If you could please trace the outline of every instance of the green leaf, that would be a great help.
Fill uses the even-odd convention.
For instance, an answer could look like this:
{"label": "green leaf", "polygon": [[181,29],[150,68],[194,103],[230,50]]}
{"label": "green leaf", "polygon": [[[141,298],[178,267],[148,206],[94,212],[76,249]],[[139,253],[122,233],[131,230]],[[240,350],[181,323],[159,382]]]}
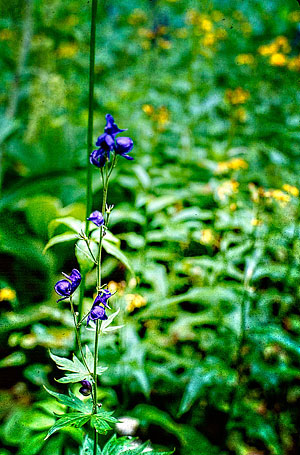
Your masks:
{"label": "green leaf", "polygon": [[135,275],[132,267],[128,259],[123,252],[112,243],[104,238],[103,241],[103,247],[108,254],[110,254],[116,258],[125,265],[132,274]]}
{"label": "green leaf", "polygon": [[86,415],[81,413],[69,413],[58,419],[55,424],[51,427],[46,436],[45,439],[47,439],[54,433],[65,427],[71,426],[75,426],[76,428],[81,427],[91,419],[91,415],[90,414]]}
{"label": "green leaf", "polygon": [[74,218],[75,217],[65,217],[63,218],[59,218],[53,219],[50,223],[48,227],[49,232],[49,236],[52,237],[56,229],[59,225],[63,225],[67,227],[76,233],[79,233],[83,227],[83,223],[79,220]]}
{"label": "green leaf", "polygon": [[66,233],[59,235],[56,236],[50,239],[48,243],[46,245],[43,251],[44,254],[50,247],[51,247],[58,244],[76,240],[78,239],[78,236],[74,233],[70,232],[66,232]]}
{"label": "green leaf", "polygon": [[[94,455],[94,441],[87,436],[89,435],[86,435],[83,445],[80,451],[80,455]],[[103,455],[99,446],[97,448],[97,455]]]}
{"label": "green leaf", "polygon": [[112,417],[112,412],[102,411],[100,410],[97,415],[93,415],[92,418],[91,423],[92,425],[96,430],[99,434],[105,434],[109,431],[113,429],[112,428],[109,423],[113,424],[117,422],[116,418]]}
{"label": "green leaf", "polygon": [[45,390],[51,395],[56,398],[59,402],[71,408],[83,413],[87,414],[92,412],[92,402],[83,402],[70,391],[69,392],[69,396],[52,391],[48,389],[44,386]]}

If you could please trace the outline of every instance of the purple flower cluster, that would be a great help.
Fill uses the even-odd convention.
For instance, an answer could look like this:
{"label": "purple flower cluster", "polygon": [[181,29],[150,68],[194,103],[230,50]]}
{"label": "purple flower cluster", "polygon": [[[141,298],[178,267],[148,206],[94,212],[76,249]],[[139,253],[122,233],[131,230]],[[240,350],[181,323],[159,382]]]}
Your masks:
{"label": "purple flower cluster", "polygon": [[104,129],[104,133],[98,137],[96,144],[99,148],[99,149],[93,151],[90,155],[90,163],[101,169],[110,159],[110,153],[114,151],[116,154],[121,156],[128,160],[133,160],[133,158],[127,154],[132,150],[133,146],[133,141],[130,137],[125,137],[115,138],[120,133],[126,131],[125,129],[119,129],[115,122],[113,116],[107,113],[106,118],[106,125]]}
{"label": "purple flower cluster", "polygon": [[108,304],[108,300],[112,295],[108,289],[102,289],[100,295],[99,293],[95,299],[87,319],[87,325],[89,325],[90,320],[95,321],[98,319],[103,320],[104,320],[108,319],[105,311],[105,307],[110,308]]}
{"label": "purple flower cluster", "polygon": [[57,300],[57,302],[64,300],[69,297],[73,294],[80,284],[81,280],[81,276],[80,272],[76,269],[73,269],[70,275],[68,275],[62,272],[62,274],[68,279],[61,280],[56,283],[54,287],[55,291],[58,295],[62,296],[62,298]]}

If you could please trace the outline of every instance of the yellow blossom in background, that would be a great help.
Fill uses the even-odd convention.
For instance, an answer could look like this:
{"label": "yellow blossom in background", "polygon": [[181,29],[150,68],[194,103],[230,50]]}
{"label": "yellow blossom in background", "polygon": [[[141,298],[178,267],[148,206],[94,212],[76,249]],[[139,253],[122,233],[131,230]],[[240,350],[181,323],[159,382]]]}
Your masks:
{"label": "yellow blossom in background", "polygon": [[234,11],[232,15],[234,19],[238,20],[236,21],[240,21],[244,20],[244,16],[242,12],[239,10],[235,10],[237,11]]}
{"label": "yellow blossom in background", "polygon": [[151,41],[149,40],[144,40],[141,42],[141,46],[143,50],[149,50],[151,47]]}
{"label": "yellow blossom in background", "polygon": [[202,42],[202,45],[206,47],[213,46],[217,40],[215,34],[213,33],[206,33],[203,38],[201,42]]}
{"label": "yellow blossom in background", "polygon": [[185,18],[185,20],[187,24],[196,25],[199,21],[201,16],[199,12],[193,9],[191,9],[187,11]]}
{"label": "yellow blossom in background", "polygon": [[126,287],[126,282],[124,281],[119,282],[111,281],[110,281],[107,286],[108,289],[112,294],[117,292],[118,296],[122,296]]}
{"label": "yellow blossom in background", "polygon": [[290,195],[281,190],[277,189],[272,189],[264,192],[264,197],[266,197],[268,199],[274,199],[280,203],[280,205],[284,206],[289,202],[291,198]]}
{"label": "yellow blossom in background", "polygon": [[269,61],[272,66],[284,66],[287,64],[287,60],[285,55],[282,53],[276,53],[272,55],[271,56]]}
{"label": "yellow blossom in background", "polygon": [[288,39],[284,36],[278,36],[274,41],[274,42],[278,47],[280,49],[282,53],[288,53],[291,51],[291,47],[290,47]]}
{"label": "yellow blossom in background", "polygon": [[289,13],[288,17],[289,21],[294,22],[300,22],[300,11],[298,10],[296,11],[292,11],[294,12]]}
{"label": "yellow blossom in background", "polygon": [[262,221],[256,218],[253,218],[251,221],[251,225],[255,227],[260,226],[262,223]]}
{"label": "yellow blossom in background", "polygon": [[188,32],[187,28],[183,27],[184,28],[180,28],[175,31],[175,36],[178,38],[184,39],[187,38],[188,34]]}
{"label": "yellow blossom in background", "polygon": [[223,201],[229,196],[231,196],[236,193],[238,192],[239,183],[237,181],[233,180],[229,180],[224,182],[218,187],[217,191],[218,197]]}
{"label": "yellow blossom in background", "polygon": [[253,64],[255,60],[253,55],[251,54],[240,54],[235,58],[235,62],[238,64],[243,65],[251,65]]}
{"label": "yellow blossom in background", "polygon": [[247,119],[247,111],[242,107],[238,107],[234,112],[234,118],[240,122],[240,123],[244,123]]}
{"label": "yellow blossom in background", "polygon": [[7,41],[13,38],[14,32],[9,29],[2,29],[0,32],[0,41]]}
{"label": "yellow blossom in background", "polygon": [[142,24],[147,21],[147,14],[142,10],[137,8],[136,10],[135,8],[128,18],[128,23],[131,25],[138,25]]}
{"label": "yellow blossom in background", "polygon": [[165,106],[161,106],[158,110],[158,112],[155,117],[155,118],[158,123],[159,127],[163,129],[169,121],[170,119],[170,114],[168,110]]}
{"label": "yellow blossom in background", "polygon": [[269,56],[277,52],[278,50],[278,45],[274,43],[272,43],[268,45],[263,45],[258,48],[258,51],[260,55],[265,56]]}
{"label": "yellow blossom in background", "polygon": [[9,288],[3,288],[1,289],[0,290],[0,301],[11,301],[15,300],[16,296],[16,292],[13,290]]}
{"label": "yellow blossom in background", "polygon": [[168,40],[161,38],[160,37],[157,41],[158,45],[163,49],[168,50],[172,47],[172,43]]}
{"label": "yellow blossom in background", "polygon": [[232,159],[224,162],[220,162],[218,163],[216,173],[220,173],[229,172],[227,171],[231,170],[248,169],[248,164],[244,159],[240,158],[234,158]]}
{"label": "yellow blossom in background", "polygon": [[209,228],[201,230],[201,232],[200,243],[204,245],[212,245],[214,242],[215,237],[214,236],[213,231]]}
{"label": "yellow blossom in background", "polygon": [[248,90],[244,90],[243,88],[239,87],[237,87],[237,88],[233,90],[231,89],[227,89],[225,93],[225,97],[229,103],[233,104],[234,105],[239,104],[243,104],[250,98],[250,94]]}
{"label": "yellow blossom in background", "polygon": [[78,45],[75,43],[61,43],[57,51],[57,54],[58,58],[66,59],[74,57],[77,54],[78,50]]}
{"label": "yellow blossom in background", "polygon": [[155,110],[153,106],[149,104],[144,104],[142,107],[143,112],[147,114],[148,116],[152,116],[154,114]]}
{"label": "yellow blossom in background", "polygon": [[205,32],[211,32],[213,29],[213,24],[210,20],[205,17],[200,18],[200,19],[198,24],[201,30]]}
{"label": "yellow blossom in background", "polygon": [[138,294],[127,294],[125,297],[125,298],[127,305],[127,311],[130,312],[134,311],[134,309],[142,307],[146,305],[146,299],[142,296]]}
{"label": "yellow blossom in background", "polygon": [[229,207],[231,211],[235,211],[237,208],[237,204],[235,203],[231,203]]}
{"label": "yellow blossom in background", "polygon": [[259,188],[253,183],[249,183],[248,186],[251,196],[252,201],[256,203],[258,203],[260,200],[260,196],[263,196],[263,190]]}
{"label": "yellow blossom in background", "polygon": [[298,197],[299,195],[299,189],[296,187],[288,184],[284,184],[282,188],[283,188],[284,191],[292,195],[293,196]]}
{"label": "yellow blossom in background", "polygon": [[298,57],[294,57],[290,59],[289,58],[288,64],[288,68],[293,71],[300,71],[300,56],[296,56]]}

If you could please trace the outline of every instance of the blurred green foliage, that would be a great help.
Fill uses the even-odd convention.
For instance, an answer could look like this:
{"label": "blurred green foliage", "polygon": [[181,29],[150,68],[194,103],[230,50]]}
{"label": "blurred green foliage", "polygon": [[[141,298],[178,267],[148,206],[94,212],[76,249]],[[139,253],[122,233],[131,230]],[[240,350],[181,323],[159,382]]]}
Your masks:
{"label": "blurred green foliage", "polygon": [[[111,289],[119,291],[113,299],[113,308],[121,308],[116,322],[126,327],[101,339],[100,362],[109,369],[102,375],[99,396],[106,410],[116,409],[116,417],[129,416],[139,419],[138,437],[151,440],[154,449],[175,447],[179,455],[291,455],[299,453],[300,347],[299,281],[300,277],[300,237],[298,189],[300,185],[299,132],[300,11],[297,2],[290,0],[199,1],[187,0],[121,0],[117,2],[99,2],[96,61],[95,138],[103,130],[105,113],[112,113],[120,127],[127,126],[135,143],[133,164],[120,159],[110,185],[108,203],[114,203],[102,272]],[[65,393],[65,386],[53,382],[59,375],[49,357],[48,350],[67,357],[74,347],[72,320],[67,303],[56,303],[53,286],[61,270],[68,271],[77,266],[74,253],[76,227],[84,221],[90,1],[18,0],[1,2],[0,37],[1,68],[0,107],[0,230],[1,378],[0,383],[1,455],[68,455],[89,450],[89,440],[79,428],[66,428],[45,442],[45,435],[54,422],[53,412],[61,415],[63,407],[45,393],[43,385]],[[77,259],[87,272],[85,310],[90,308],[97,275],[77,249]],[[93,173],[94,209],[99,209],[101,185],[97,171]],[[82,328],[85,343],[92,343],[92,333]],[[53,245],[43,252],[49,239]]]}

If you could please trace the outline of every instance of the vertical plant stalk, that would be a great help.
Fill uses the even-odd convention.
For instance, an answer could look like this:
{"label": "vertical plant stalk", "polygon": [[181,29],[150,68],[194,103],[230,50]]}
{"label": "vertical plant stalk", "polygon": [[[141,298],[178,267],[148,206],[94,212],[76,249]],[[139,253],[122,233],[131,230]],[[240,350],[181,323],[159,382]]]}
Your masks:
{"label": "vertical plant stalk", "polygon": [[[97,400],[97,372],[98,354],[99,332],[99,319],[96,319],[96,328],[94,346],[94,354],[93,391],[93,414],[97,414],[97,409],[98,405]],[[109,173],[107,170],[107,165],[104,170],[105,171],[101,170],[103,186],[102,211],[102,214],[105,221],[106,215],[106,203],[107,199],[108,185],[109,177],[113,168],[114,162]],[[102,242],[104,234],[104,228],[102,224],[99,229],[100,234],[99,241],[99,246],[97,262],[97,293],[99,293],[101,288],[101,266],[102,246]],[[94,431],[94,443],[93,454],[97,455],[98,438],[98,434],[95,428]]]}
{"label": "vertical plant stalk", "polygon": [[[89,96],[88,117],[87,140],[87,163],[86,186],[86,210],[85,233],[88,234],[89,221],[87,219],[91,211],[92,203],[92,168],[90,164],[89,157],[93,147],[93,137],[94,115],[94,94],[95,72],[95,60],[96,38],[96,24],[98,0],[92,0],[91,17],[90,47],[89,72]],[[86,276],[82,273],[82,280],[80,289],[79,304],[78,308],[79,314],[79,318],[81,319],[83,315],[83,301],[84,297]]]}
{"label": "vertical plant stalk", "polygon": [[78,346],[79,349],[82,357],[83,362],[89,373],[92,375],[92,373],[90,370],[88,365],[87,364],[83,350],[80,337],[79,327],[77,321],[76,315],[73,304],[72,296],[70,296],[70,301],[71,311],[73,316],[75,333],[76,338]]}

